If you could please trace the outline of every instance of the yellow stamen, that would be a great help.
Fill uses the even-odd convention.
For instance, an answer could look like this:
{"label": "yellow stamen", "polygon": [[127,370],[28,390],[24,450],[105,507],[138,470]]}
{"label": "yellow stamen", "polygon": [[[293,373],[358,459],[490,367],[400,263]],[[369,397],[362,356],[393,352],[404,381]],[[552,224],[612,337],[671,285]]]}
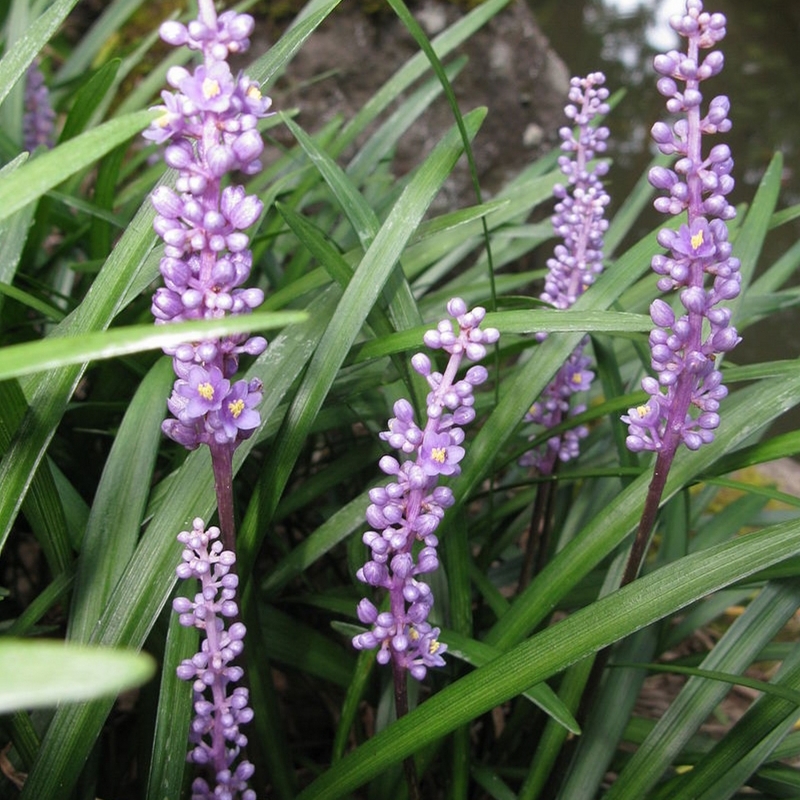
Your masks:
{"label": "yellow stamen", "polygon": [[165,112],[165,113],[158,117],[155,121],[156,125],[161,128],[165,128],[169,124],[171,116],[169,112]]}
{"label": "yellow stamen", "polygon": [[212,99],[218,96],[221,92],[221,88],[218,81],[210,78],[204,78],[202,85],[202,91],[206,99]]}
{"label": "yellow stamen", "polygon": [[433,448],[431,455],[433,460],[440,464],[444,463],[446,459],[446,448]]}
{"label": "yellow stamen", "polygon": [[703,230],[699,230],[697,233],[691,236],[691,244],[693,249],[696,250],[703,244],[704,238]]}
{"label": "yellow stamen", "polygon": [[571,378],[571,381],[575,384],[579,385],[582,381],[582,378],[581,373],[574,373]]}
{"label": "yellow stamen", "polygon": [[429,652],[432,656],[437,652],[440,647],[440,644],[438,640],[432,639],[429,644]]}
{"label": "yellow stamen", "polygon": [[648,414],[650,410],[649,405],[646,405],[637,407],[636,411],[640,417],[643,418]]}
{"label": "yellow stamen", "polygon": [[415,640],[419,639],[419,634],[415,628],[410,628],[409,631],[409,638],[413,641],[417,641]]}
{"label": "yellow stamen", "polygon": [[249,98],[257,101],[262,98],[262,94],[259,89],[257,85],[251,84],[246,93]]}
{"label": "yellow stamen", "polygon": [[208,382],[198,384],[197,390],[198,394],[206,400],[211,401],[214,397],[214,388],[212,384]]}
{"label": "yellow stamen", "polygon": [[237,419],[245,408],[245,404],[242,399],[238,399],[229,403],[228,407],[231,414],[234,419]]}

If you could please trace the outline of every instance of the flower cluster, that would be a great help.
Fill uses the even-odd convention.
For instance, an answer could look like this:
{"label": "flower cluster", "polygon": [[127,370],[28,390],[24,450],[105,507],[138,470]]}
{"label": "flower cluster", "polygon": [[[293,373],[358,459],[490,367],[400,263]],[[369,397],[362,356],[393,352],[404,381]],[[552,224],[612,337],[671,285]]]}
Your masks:
{"label": "flower cluster", "polygon": [[[246,230],[257,221],[262,211],[262,202],[237,185],[222,186],[224,177],[235,170],[250,176],[260,171],[263,141],[256,125],[267,114],[272,101],[261,95],[259,85],[243,74],[233,75],[227,61],[228,55],[246,50],[254,24],[251,16],[228,11],[217,16],[212,0],[198,0],[199,16],[187,26],[172,20],[161,25],[160,34],[168,43],[202,51],[203,62],[192,71],[176,66],[169,69],[166,79],[176,92],[163,91],[161,113],[143,135],[156,143],[169,142],[163,155],[167,164],[178,172],[175,191],[162,184],[150,196],[157,213],[153,227],[165,243],[160,268],[164,283],[153,296],[152,309],[157,324],[185,320],[214,319],[230,314],[248,313],[264,301],[261,288],[241,288],[251,273],[252,259]],[[259,355],[267,345],[264,337],[241,334],[214,340],[183,344],[169,349],[178,379],[168,405],[172,416],[162,426],[168,436],[191,450],[202,444],[233,447],[257,428],[261,419],[255,407],[261,400],[261,384],[257,380],[232,382],[241,354]]]}
{"label": "flower cluster", "polygon": [[500,333],[494,328],[480,329],[486,311],[479,306],[468,312],[465,302],[456,297],[447,304],[448,313],[457,320],[457,331],[448,318],[426,333],[423,340],[429,348],[445,350],[450,356],[444,374],[433,370],[430,359],[420,352],[412,358],[412,367],[426,378],[431,390],[427,398],[427,421],[423,429],[416,424],[411,404],[403,398],[394,404],[394,416],[380,437],[403,456],[402,461],[387,455],[380,460],[380,469],[394,480],[385,486],[372,489],[366,518],[371,528],[362,538],[370,550],[370,558],[356,575],[361,582],[388,590],[390,610],[381,612],[366,597],[358,604],[358,618],[372,629],[353,638],[356,649],[378,649],[377,661],[383,665],[393,660],[420,681],[430,667],[442,666],[446,646],[438,641],[439,630],[426,622],[433,603],[431,588],[417,577],[438,569],[436,530],[447,508],[455,502],[450,488],[437,485],[439,477],[458,475],[464,452],[462,427],[475,418],[473,389],[489,377],[485,367],[472,365],[461,380],[456,378],[463,358],[476,362],[485,356],[486,345],[497,341]]}
{"label": "flower cluster", "polygon": [[204,633],[200,652],[182,662],[176,672],[181,679],[193,682],[195,716],[191,726],[189,740],[194,746],[188,753],[187,760],[207,768],[212,778],[213,787],[203,778],[196,778],[192,785],[192,800],[228,799],[255,800],[255,792],[247,788],[247,782],[254,772],[253,765],[244,759],[231,769],[247,739],[240,731],[240,726],[251,721],[253,713],[249,706],[248,689],[236,686],[229,694],[229,687],[242,679],[243,669],[230,663],[242,653],[245,627],[241,622],[234,622],[226,629],[226,620],[234,619],[239,613],[235,598],[239,578],[231,570],[236,561],[234,552],[223,550],[218,528],[210,527],[206,532],[203,519],[195,518],[192,531],[182,531],[177,538],[184,547],[181,563],[176,570],[178,577],[200,579],[200,590],[193,599],[177,597],[172,604],[183,626],[197,628]]}
{"label": "flower cluster", "polygon": [[[558,309],[570,308],[603,269],[604,234],[608,226],[604,213],[610,200],[601,180],[608,172],[608,162],[600,161],[590,168],[590,163],[597,153],[605,152],[609,129],[594,124],[597,116],[609,113],[608,91],[604,86],[606,76],[596,71],[584,78],[572,77],[565,114],[575,125],[575,129],[565,126],[559,132],[565,154],[559,157],[559,164],[568,184],[554,186],[554,194],[558,201],[552,219],[554,231],[563,240],[555,248],[553,257],[547,260],[548,273],[541,299]],[[537,401],[530,408],[524,419],[549,429],[586,409],[583,405],[572,406],[572,395],[588,389],[595,374],[587,369],[591,361],[583,352],[587,342],[583,340],[576,348]],[[544,448],[527,452],[520,460],[521,466],[534,466],[543,474],[551,474],[557,459],[567,461],[578,456],[580,440],[589,434],[585,426],[579,426],[549,438]],[[539,333],[539,340],[546,338],[547,333]]]}
{"label": "flower cluster", "polygon": [[23,148],[32,153],[39,145],[51,149],[54,143],[53,138],[56,114],[51,105],[50,94],[44,76],[38,63],[34,62],[29,68],[26,74],[24,101],[23,128]]}
{"label": "flower cluster", "polygon": [[627,447],[633,451],[649,450],[673,453],[681,441],[692,451],[713,440],[719,421],[719,401],[728,394],[715,361],[741,340],[730,323],[731,310],[718,304],[736,297],[740,290],[739,260],[732,257],[726,222],[736,214],[726,197],[734,187],[731,152],[726,144],[715,144],[704,157],[702,150],[703,136],[729,131],[729,98],[720,95],[711,100],[704,115],[700,83],[722,71],[724,59],[720,51],[711,51],[701,60],[699,50],[711,48],[725,36],[726,18],[721,14],[704,12],[701,0],[688,0],[686,14],[672,18],[671,25],[687,42],[687,53],[672,51],[656,57],[654,67],[661,76],[657,84],[659,92],[667,98],[667,110],[681,116],[671,127],[660,121],[652,127],[652,136],[662,153],[679,156],[672,169],[654,167],[649,176],[653,186],[668,193],[655,201],[656,210],[673,215],[687,211],[687,222],[677,230],[663,229],[657,239],[668,253],[654,256],[651,267],[660,277],[657,285],[661,291],[678,290],[684,313],[678,317],[666,302],[657,298],[651,306],[650,315],[657,328],[650,333],[652,366],[658,377],[645,377],[641,386],[650,397],[644,405],[632,409],[621,419],[629,425]]}
{"label": "flower cluster", "polygon": [[561,147],[565,154],[559,157],[559,167],[567,179],[567,185],[557,184],[552,191],[558,200],[552,220],[554,231],[564,241],[556,246],[553,257],[547,260],[548,273],[541,299],[559,309],[569,308],[603,270],[603,236],[609,225],[604,215],[610,199],[601,181],[608,171],[608,161],[599,161],[590,169],[590,163],[597,153],[605,152],[609,131],[607,127],[593,124],[597,116],[609,113],[608,90],[604,87],[605,77],[600,71],[583,78],[573,77],[570,82],[569,103],[565,108],[565,115],[574,122],[575,129],[565,126],[560,129]]}

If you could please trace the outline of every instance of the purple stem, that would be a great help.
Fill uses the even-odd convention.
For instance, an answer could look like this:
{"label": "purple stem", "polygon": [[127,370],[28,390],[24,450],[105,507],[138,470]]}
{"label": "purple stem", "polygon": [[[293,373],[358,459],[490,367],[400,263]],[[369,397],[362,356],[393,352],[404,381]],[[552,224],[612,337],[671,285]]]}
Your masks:
{"label": "purple stem", "polygon": [[220,528],[222,541],[225,549],[235,552],[235,523],[233,489],[233,472],[232,463],[233,445],[228,443],[211,443],[209,447],[211,455]]}

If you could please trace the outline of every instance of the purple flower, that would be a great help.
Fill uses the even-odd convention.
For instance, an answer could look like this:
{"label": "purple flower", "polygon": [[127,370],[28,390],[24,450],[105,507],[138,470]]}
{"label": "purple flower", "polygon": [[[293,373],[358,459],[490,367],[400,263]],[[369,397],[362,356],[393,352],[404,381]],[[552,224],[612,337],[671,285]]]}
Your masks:
{"label": "purple flower", "polygon": [[[227,55],[246,50],[253,27],[252,17],[230,11],[217,15],[212,0],[198,0],[198,18],[186,26],[172,20],[161,27],[162,38],[169,43],[202,51],[203,61],[192,71],[176,66],[169,69],[166,79],[176,92],[162,92],[162,113],[143,134],[156,143],[168,142],[164,160],[178,172],[176,191],[161,185],[151,195],[156,214],[154,228],[164,242],[164,254],[159,267],[165,283],[153,296],[152,311],[157,324],[182,320],[215,319],[228,314],[248,313],[264,301],[261,288],[240,288],[249,278],[252,261],[246,229],[256,223],[264,208],[260,200],[235,184],[223,187],[223,178],[234,169],[251,175],[259,171],[263,142],[256,125],[268,112],[271,100],[262,96],[258,85],[245,76],[232,74]],[[237,373],[239,354],[259,355],[266,347],[266,339],[238,334],[217,340],[182,344],[169,349],[178,378],[168,407],[176,419],[162,427],[167,435],[192,450],[203,442],[234,448],[260,425],[260,417],[255,407],[261,396],[260,386],[251,390],[245,382],[225,385]],[[199,369],[215,378],[209,383],[193,379]],[[213,402],[202,393],[213,390]]]}
{"label": "purple flower", "polygon": [[195,716],[190,726],[189,741],[193,746],[186,759],[206,769],[209,780],[199,776],[192,785],[192,800],[203,800],[223,797],[255,800],[257,794],[246,786],[254,771],[252,765],[244,759],[233,767],[248,740],[239,727],[252,721],[253,713],[248,704],[248,690],[243,687],[230,687],[241,680],[244,671],[232,663],[242,652],[246,628],[241,622],[235,621],[228,625],[225,620],[236,620],[238,609],[235,599],[239,579],[232,570],[236,560],[233,552],[224,550],[219,539],[219,529],[212,527],[206,530],[202,519],[195,518],[192,531],[182,531],[177,538],[184,547],[181,563],[176,570],[179,578],[200,580],[200,591],[192,598],[178,597],[172,603],[182,625],[197,628],[203,633],[201,649],[195,656],[182,662],[177,669],[178,678],[193,682]]}
{"label": "purple flower", "polygon": [[657,328],[650,333],[651,364],[658,378],[645,377],[641,387],[651,396],[646,404],[630,411],[621,419],[630,427],[626,445],[633,451],[653,450],[670,460],[681,442],[693,450],[713,440],[719,421],[719,402],[727,393],[716,365],[720,355],[732,349],[741,338],[730,324],[730,310],[717,304],[738,296],[740,286],[739,261],[731,255],[726,222],[736,214],[726,197],[734,187],[729,146],[717,143],[704,155],[702,137],[731,129],[728,98],[714,97],[703,114],[701,82],[721,72],[724,60],[721,52],[713,51],[701,59],[700,50],[711,48],[725,36],[725,15],[705,13],[701,0],[688,0],[685,14],[672,19],[670,24],[687,41],[687,53],[673,51],[655,58],[659,92],[667,98],[667,110],[681,116],[671,127],[660,121],[653,126],[652,135],[662,153],[679,156],[672,169],[660,167],[650,171],[651,184],[668,194],[657,199],[654,205],[661,212],[673,215],[686,212],[689,221],[677,230],[663,229],[657,239],[668,253],[654,256],[651,267],[659,275],[658,288],[663,291],[676,290],[685,313],[678,318],[667,303],[657,298],[651,306],[651,317]]}
{"label": "purple flower", "polygon": [[250,382],[243,380],[235,382],[221,403],[216,415],[207,422],[214,430],[215,439],[221,443],[232,441],[238,437],[246,438],[260,425],[260,414],[253,409],[262,400],[261,383],[257,378]]}
{"label": "purple flower", "polygon": [[474,418],[472,389],[489,378],[484,367],[472,366],[462,381],[456,378],[463,359],[476,360],[485,356],[485,346],[498,341],[499,333],[495,328],[479,328],[486,311],[479,306],[469,311],[464,301],[456,297],[447,304],[448,313],[456,319],[457,331],[448,318],[426,333],[423,340],[432,349],[442,349],[450,355],[444,374],[433,370],[429,356],[418,354],[411,359],[413,368],[426,378],[431,389],[426,401],[428,418],[423,430],[416,424],[412,405],[404,398],[396,402],[388,430],[379,436],[407,458],[401,462],[388,455],[379,460],[380,470],[395,479],[386,485],[372,489],[365,519],[372,528],[361,539],[370,550],[370,559],[356,572],[360,582],[388,590],[391,611],[380,613],[366,597],[358,605],[358,618],[372,628],[352,638],[355,649],[378,649],[377,661],[383,665],[393,660],[420,681],[430,667],[443,666],[446,647],[438,642],[439,629],[433,629],[426,621],[434,600],[429,586],[415,577],[438,569],[437,538],[434,533],[454,499],[450,488],[437,486],[439,475],[458,475],[463,454],[464,431],[458,426]]}
{"label": "purple flower", "polygon": [[187,380],[178,379],[175,384],[174,393],[185,401],[179,419],[185,423],[192,421],[220,408],[224,398],[229,393],[230,385],[229,381],[223,379],[222,374],[218,367],[214,366],[207,370],[199,366],[194,366],[189,369]]}
{"label": "purple flower", "polygon": [[418,463],[427,475],[451,475],[460,473],[458,465],[465,453],[464,448],[451,444],[451,435],[447,432],[441,434],[430,432],[425,435],[419,451]]}
{"label": "purple flower", "polygon": [[[548,260],[548,273],[541,299],[558,309],[569,308],[603,270],[604,233],[609,226],[603,215],[610,199],[603,186],[602,177],[608,172],[608,162],[600,161],[590,170],[588,165],[597,153],[604,153],[609,132],[606,127],[591,125],[597,116],[608,113],[608,90],[603,86],[606,76],[596,71],[585,78],[572,77],[565,114],[576,124],[576,133],[570,126],[559,130],[564,154],[559,159],[559,165],[567,180],[567,186],[557,185],[554,190],[557,202],[552,220],[554,231],[563,241],[556,246],[553,257]],[[572,404],[571,395],[589,389],[594,373],[587,369],[590,361],[583,353],[588,340],[584,339],[573,352],[537,401],[533,403],[524,420],[548,429],[585,410],[585,406]],[[551,436],[543,447],[528,451],[520,460],[521,466],[534,466],[542,474],[551,474],[557,460],[566,461],[579,455],[579,441],[589,434],[586,426],[577,426],[558,435]],[[548,335],[543,332],[536,336],[541,342]]]}

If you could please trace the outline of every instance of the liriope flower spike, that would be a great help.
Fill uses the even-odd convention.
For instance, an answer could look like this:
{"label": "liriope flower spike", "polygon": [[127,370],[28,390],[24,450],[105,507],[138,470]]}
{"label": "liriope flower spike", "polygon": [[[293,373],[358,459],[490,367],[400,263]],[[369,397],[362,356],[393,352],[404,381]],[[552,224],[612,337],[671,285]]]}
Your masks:
{"label": "liriope flower spike", "polygon": [[687,42],[687,53],[672,51],[656,57],[653,65],[659,74],[658,91],[667,98],[667,110],[681,116],[671,127],[660,121],[652,127],[652,136],[662,153],[679,156],[672,169],[656,166],[649,175],[651,184],[666,193],[655,201],[656,210],[672,215],[687,211],[687,222],[677,230],[663,229],[657,238],[668,254],[654,256],[651,267],[660,277],[657,286],[662,291],[677,290],[684,313],[676,315],[669,303],[657,298],[651,305],[650,316],[656,327],[650,334],[652,365],[658,378],[647,377],[641,382],[650,399],[621,418],[630,426],[626,444],[631,451],[650,450],[665,454],[670,461],[681,441],[692,451],[713,440],[719,421],[719,402],[727,393],[716,363],[719,356],[731,350],[741,339],[730,324],[731,310],[719,304],[738,296],[740,288],[739,260],[732,257],[726,222],[736,214],[726,198],[733,188],[731,149],[725,144],[716,144],[703,155],[703,137],[730,130],[728,97],[716,96],[704,111],[700,83],[722,71],[723,53],[713,50],[701,59],[699,51],[712,48],[725,36],[726,18],[721,14],[704,12],[701,0],[688,0],[685,15],[673,17],[670,24]]}
{"label": "liriope flower spike", "polygon": [[[233,75],[227,61],[228,55],[246,50],[254,24],[251,16],[228,11],[217,16],[212,0],[198,0],[199,16],[187,26],[175,21],[164,22],[159,32],[167,43],[201,51],[203,60],[192,72],[176,65],[168,70],[167,80],[176,92],[163,91],[161,113],[143,135],[152,141],[167,144],[164,155],[167,164],[178,171],[176,190],[161,185],[150,196],[157,213],[154,228],[164,242],[164,254],[159,267],[165,283],[153,296],[152,310],[157,324],[185,320],[208,319],[249,312],[264,301],[261,288],[241,288],[250,275],[252,259],[246,230],[257,221],[262,211],[262,202],[239,185],[225,185],[225,177],[234,170],[250,176],[260,170],[263,141],[255,125],[267,115],[272,101],[261,95],[259,85],[243,74]],[[179,345],[170,349],[177,378],[168,406],[172,417],[164,421],[163,430],[171,438],[191,450],[203,443],[231,451],[259,426],[260,381],[233,381],[240,354],[259,355],[268,345],[263,337],[243,334]]]}
{"label": "liriope flower spike", "polygon": [[51,103],[50,95],[45,79],[38,62],[33,62],[26,73],[23,122],[23,148],[32,153],[39,145],[52,149],[54,142],[54,131],[56,115]]}
{"label": "liriope flower spike", "polygon": [[[565,114],[576,126],[560,128],[563,154],[559,159],[560,168],[567,179],[566,185],[559,184],[554,187],[554,195],[558,200],[552,220],[554,231],[562,240],[547,263],[549,269],[541,299],[558,309],[568,309],[603,270],[603,236],[609,225],[604,215],[610,199],[601,181],[608,171],[608,163],[600,160],[590,168],[590,163],[596,154],[605,152],[609,128],[592,124],[596,117],[609,113],[604,74],[595,71],[584,78],[572,77]],[[585,405],[572,405],[572,396],[589,388],[595,374],[589,370],[590,360],[583,352],[587,343],[585,339],[576,348],[537,401],[531,407],[524,419],[548,429],[585,410]],[[580,440],[588,434],[586,426],[578,426],[558,435],[552,436],[544,447],[527,452],[520,460],[522,466],[535,466],[541,474],[551,474],[557,459],[565,462],[578,456]],[[539,333],[539,340],[546,338],[546,333]]]}
{"label": "liriope flower spike", "polygon": [[439,630],[426,622],[434,600],[429,586],[417,578],[438,568],[436,530],[447,508],[454,503],[451,489],[438,485],[439,476],[458,476],[465,451],[463,428],[475,418],[473,389],[489,377],[484,366],[472,365],[461,380],[456,377],[464,357],[473,362],[484,358],[487,345],[499,340],[497,329],[479,327],[486,313],[480,306],[469,311],[464,301],[456,297],[447,304],[448,313],[457,320],[457,330],[447,318],[425,334],[424,341],[429,348],[443,350],[450,355],[444,374],[433,370],[429,357],[419,352],[412,359],[412,367],[427,379],[431,390],[427,398],[427,420],[423,428],[416,425],[412,405],[405,399],[397,401],[387,430],[379,435],[402,456],[400,460],[387,454],[378,462],[382,471],[394,479],[387,485],[371,490],[366,519],[371,528],[362,538],[370,550],[370,558],[356,575],[361,582],[388,590],[390,610],[382,612],[366,597],[358,605],[358,618],[372,629],[353,638],[353,645],[359,650],[378,648],[377,661],[383,665],[393,660],[418,680],[424,678],[428,668],[442,666],[446,645],[438,641]]}
{"label": "liriope flower spike", "polygon": [[239,579],[232,570],[236,560],[234,553],[223,549],[219,528],[211,527],[206,530],[202,519],[195,518],[192,531],[182,531],[177,538],[184,547],[182,561],[176,571],[179,578],[200,580],[200,590],[193,599],[178,597],[172,603],[182,625],[200,629],[202,636],[201,650],[190,659],[185,659],[177,669],[178,678],[193,682],[195,715],[190,728],[189,741],[193,746],[186,759],[206,770],[208,779],[199,776],[192,784],[192,800],[255,800],[257,794],[246,786],[255,769],[246,759],[234,764],[248,740],[239,727],[251,721],[253,713],[249,706],[248,689],[238,686],[230,690],[243,676],[243,668],[231,664],[242,652],[246,626],[237,620],[228,626],[226,621],[237,618],[236,591]]}

